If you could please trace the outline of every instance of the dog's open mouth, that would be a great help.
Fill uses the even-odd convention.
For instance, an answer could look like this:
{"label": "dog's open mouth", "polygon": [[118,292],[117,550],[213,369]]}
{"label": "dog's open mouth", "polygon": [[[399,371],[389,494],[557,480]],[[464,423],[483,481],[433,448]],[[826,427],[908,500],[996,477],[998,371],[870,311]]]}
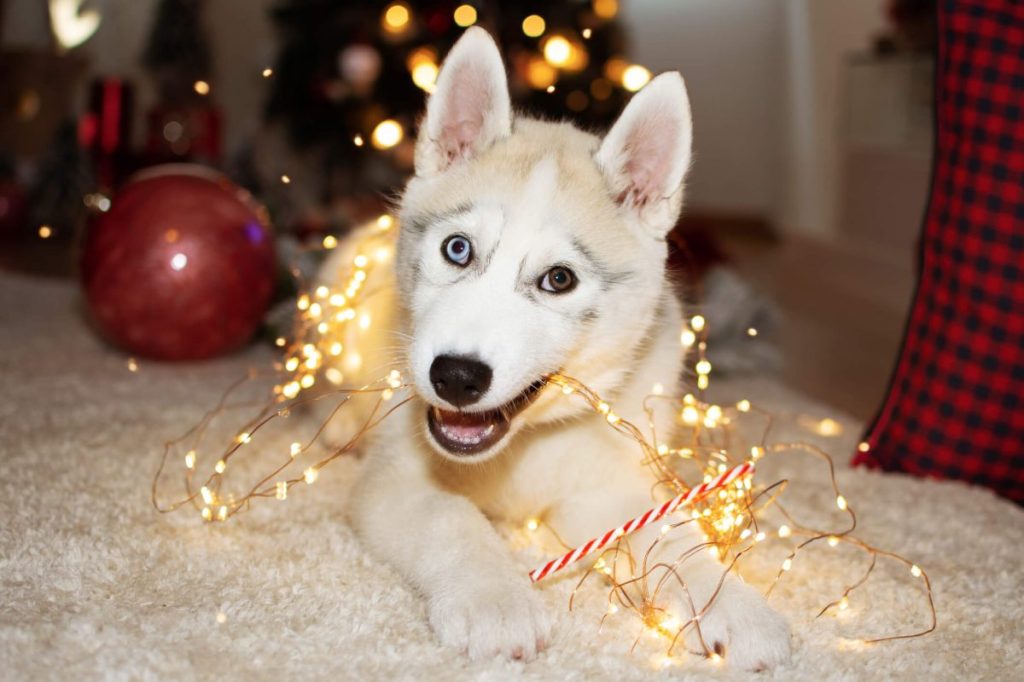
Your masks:
{"label": "dog's open mouth", "polygon": [[513,419],[534,400],[545,382],[540,380],[533,383],[515,398],[507,403],[497,408],[479,412],[450,411],[431,406],[427,411],[428,428],[435,441],[446,451],[455,455],[471,455],[484,452],[497,443],[508,433]]}

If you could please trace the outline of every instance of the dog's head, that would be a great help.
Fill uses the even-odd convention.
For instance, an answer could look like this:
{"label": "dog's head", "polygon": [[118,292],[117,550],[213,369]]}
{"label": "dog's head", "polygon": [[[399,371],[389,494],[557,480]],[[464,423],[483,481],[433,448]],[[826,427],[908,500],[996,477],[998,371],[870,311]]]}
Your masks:
{"label": "dog's head", "polygon": [[664,294],[665,236],[678,218],[691,145],[691,118],[683,80],[676,72],[658,76],[633,98],[609,133],[602,140],[570,125],[513,117],[504,68],[496,45],[484,30],[471,27],[449,53],[427,106],[416,147],[416,173],[403,196],[397,265],[401,296],[409,319],[407,355],[417,391],[428,405],[424,417],[430,443],[445,457],[476,462],[498,453],[524,421],[536,423],[564,417],[579,406],[542,391],[542,376],[559,370],[610,396],[628,374],[633,356],[646,339]]}

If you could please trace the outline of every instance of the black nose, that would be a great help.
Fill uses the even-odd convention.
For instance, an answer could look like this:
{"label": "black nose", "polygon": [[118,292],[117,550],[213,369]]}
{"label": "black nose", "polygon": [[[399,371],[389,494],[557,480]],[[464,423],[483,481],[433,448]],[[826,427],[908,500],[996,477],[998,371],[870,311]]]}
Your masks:
{"label": "black nose", "polygon": [[443,355],[435,358],[429,372],[430,381],[438,396],[457,407],[464,407],[478,402],[488,389],[492,378],[492,371],[489,366],[477,360],[468,357]]}

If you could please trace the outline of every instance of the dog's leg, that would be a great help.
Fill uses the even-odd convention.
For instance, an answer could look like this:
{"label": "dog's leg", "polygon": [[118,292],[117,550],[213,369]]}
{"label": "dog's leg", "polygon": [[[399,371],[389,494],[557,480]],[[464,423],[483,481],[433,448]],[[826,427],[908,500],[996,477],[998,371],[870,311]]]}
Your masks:
{"label": "dog's leg", "polygon": [[386,455],[382,454],[367,462],[368,472],[359,483],[352,508],[352,521],[370,552],[393,565],[427,598],[430,624],[441,641],[478,659],[499,655],[528,661],[546,646],[551,627],[550,617],[523,571],[511,567],[509,553],[491,524],[468,499],[439,489],[418,461],[385,461]]}
{"label": "dog's leg", "polygon": [[[647,582],[655,606],[664,609],[663,619],[675,617],[681,625],[697,615],[700,631],[691,624],[684,634],[687,647],[696,653],[715,652],[726,657],[730,665],[747,670],[769,669],[787,660],[790,654],[790,638],[788,625],[783,617],[768,605],[763,596],[732,573],[725,575],[725,567],[701,546],[705,540],[698,526],[691,522],[674,528],[662,538],[646,558]],[[654,506],[648,492],[624,493],[624,485],[613,489],[582,492],[565,499],[549,513],[548,520],[567,542],[576,546]],[[628,537],[628,545],[635,560],[635,575],[642,573],[646,552],[660,536],[662,523],[646,527]],[[631,569],[623,555],[613,563],[616,577],[620,582],[629,578]],[[629,597],[639,604],[639,585],[629,588]],[[656,596],[652,594],[663,576],[665,581]],[[606,562],[613,565],[610,553]]]}

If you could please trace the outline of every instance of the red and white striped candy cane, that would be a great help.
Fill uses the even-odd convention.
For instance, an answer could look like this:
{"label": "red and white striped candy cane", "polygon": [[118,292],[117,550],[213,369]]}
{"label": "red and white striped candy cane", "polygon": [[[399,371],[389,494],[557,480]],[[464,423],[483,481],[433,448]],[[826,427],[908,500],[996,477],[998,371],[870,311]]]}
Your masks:
{"label": "red and white striped candy cane", "polygon": [[708,493],[728,485],[740,477],[753,471],[754,465],[752,461],[748,461],[727,470],[711,480],[689,490],[654,508],[597,538],[593,539],[560,557],[530,572],[531,581],[537,582],[575,562],[593,552],[601,549],[623,536],[638,530],[683,506],[695,502]]}

